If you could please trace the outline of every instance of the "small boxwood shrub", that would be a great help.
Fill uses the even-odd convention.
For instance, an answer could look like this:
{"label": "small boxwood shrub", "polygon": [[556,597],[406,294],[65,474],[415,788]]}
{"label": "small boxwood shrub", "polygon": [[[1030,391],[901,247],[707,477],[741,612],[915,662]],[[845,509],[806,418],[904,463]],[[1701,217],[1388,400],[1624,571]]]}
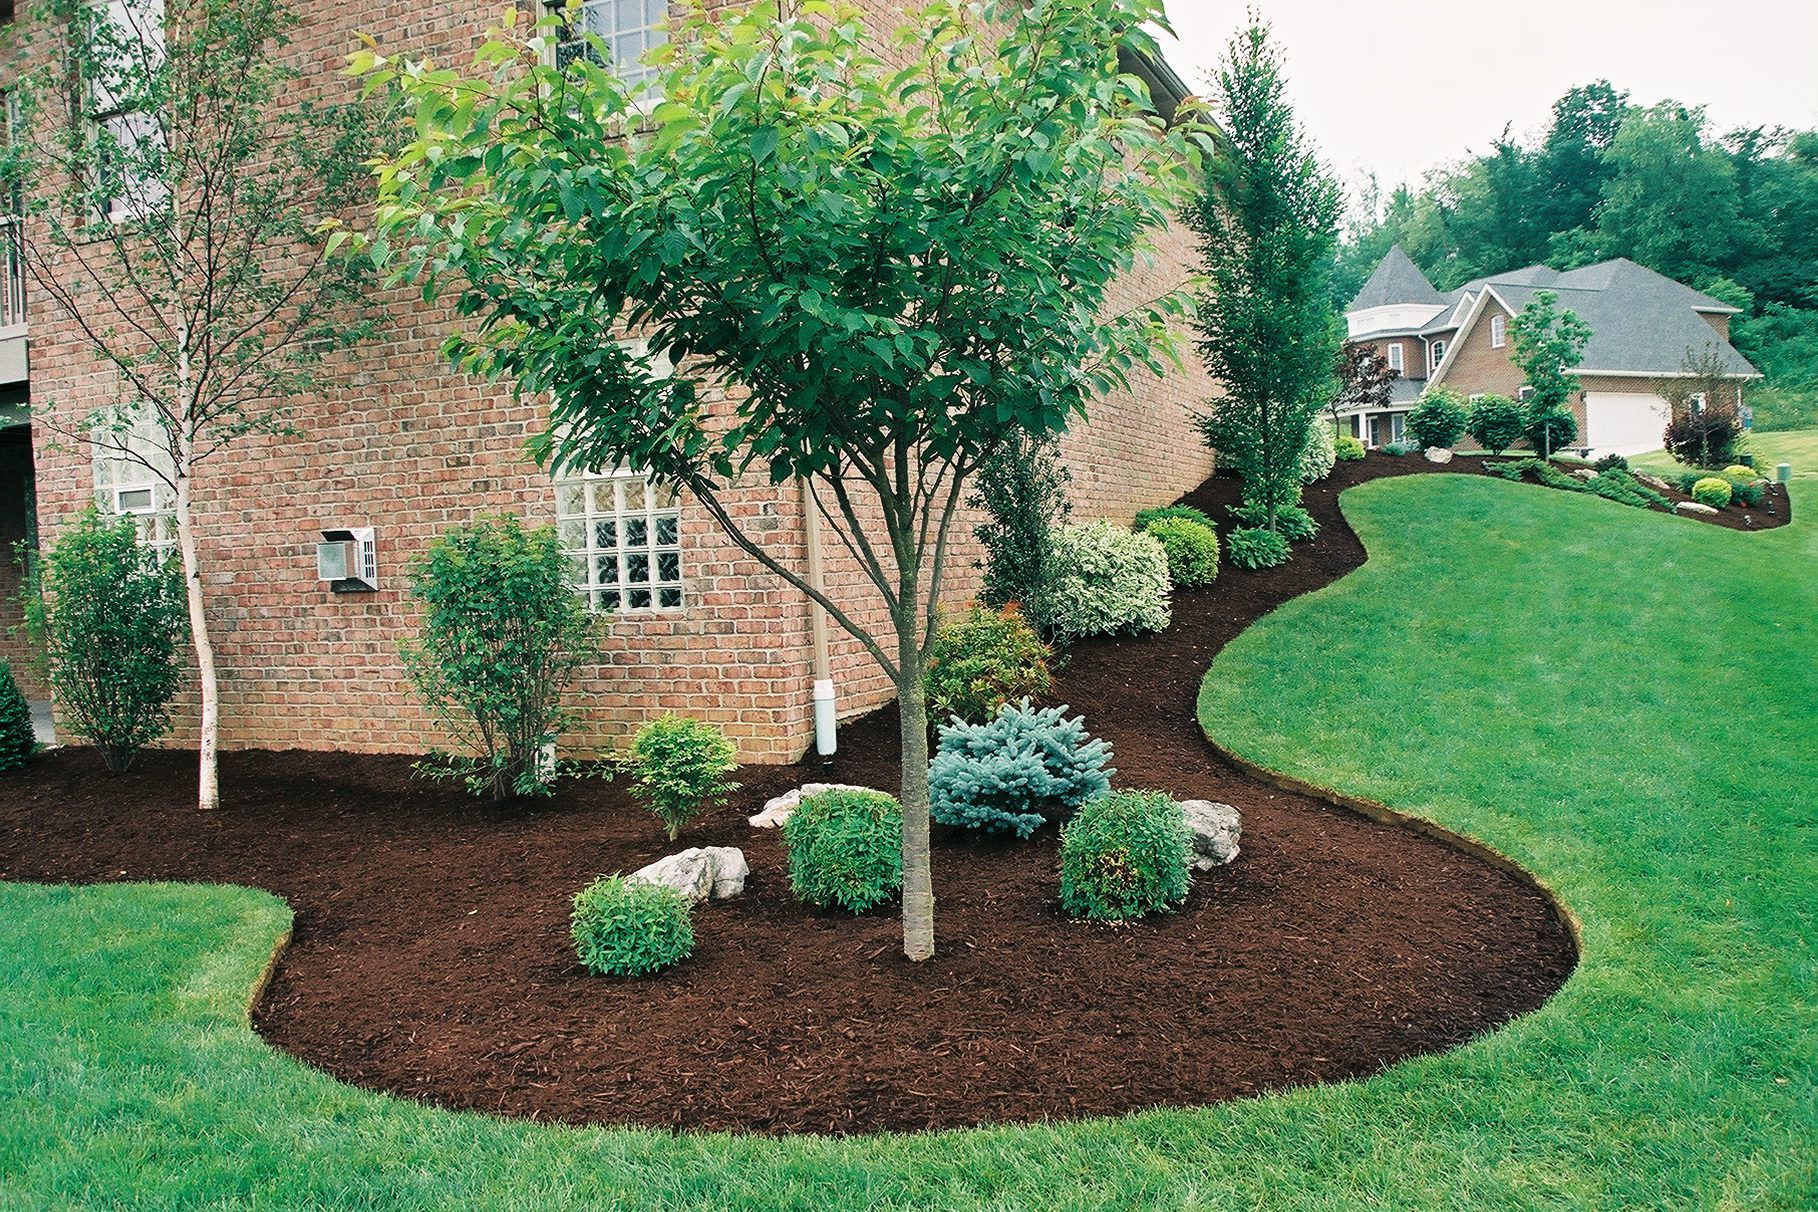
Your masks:
{"label": "small boxwood shrub", "polygon": [[[1276,508],[1276,530],[1291,541],[1310,541],[1318,534],[1318,525],[1307,510],[1297,505],[1287,505]],[[1266,527],[1267,515],[1266,508],[1259,504],[1245,504],[1229,507],[1229,514],[1243,526],[1254,528]]]}
{"label": "small boxwood shrub", "polygon": [[1304,484],[1317,482],[1329,476],[1336,463],[1336,432],[1325,419],[1316,419],[1312,425],[1308,442],[1301,460],[1301,480]]}
{"label": "small boxwood shrub", "polygon": [[801,900],[821,908],[837,906],[854,913],[863,912],[898,895],[902,884],[902,812],[898,800],[884,793],[870,790],[832,789],[804,798],[783,826],[792,889]]}
{"label": "small boxwood shrub", "polygon": [[1140,531],[1146,531],[1153,522],[1164,519],[1178,519],[1196,522],[1209,527],[1214,525],[1212,519],[1204,512],[1194,507],[1176,504],[1142,510],[1135,516],[1135,528]]}
{"label": "small boxwood shrub", "polygon": [[689,956],[695,943],[691,920],[692,903],[681,893],[660,885],[629,882],[617,875],[598,879],[575,895],[572,902],[571,935],[581,964],[595,975],[636,976],[659,971]]}
{"label": "small boxwood shrub", "polygon": [[1451,448],[1465,432],[1470,419],[1463,400],[1455,390],[1439,385],[1424,392],[1406,420],[1406,429],[1413,442],[1422,448]]}
{"label": "small boxwood shrub", "polygon": [[1275,567],[1287,562],[1291,554],[1287,539],[1280,533],[1259,528],[1244,528],[1232,532],[1227,539],[1228,560],[1236,567],[1252,570]]}
{"label": "small boxwood shrub", "polygon": [[1212,526],[1182,518],[1157,519],[1146,527],[1146,532],[1161,543],[1167,558],[1170,579],[1175,586],[1194,587],[1209,584],[1216,578],[1220,552],[1218,536]]}
{"label": "small boxwood shrub", "polygon": [[1112,749],[1107,742],[1090,737],[1080,717],[1066,718],[1064,706],[1035,709],[1027,701],[1004,707],[993,720],[983,724],[955,724],[943,728],[929,775],[932,819],[950,826],[1013,833],[1025,838],[1046,822],[1070,814],[1085,802],[1110,790]]}
{"label": "small boxwood shrub", "polygon": [[1093,635],[1160,631],[1170,622],[1170,583],[1166,553],[1159,542],[1147,534],[1132,533],[1101,521],[1063,528],[1055,537],[1055,578],[1048,624],[1053,637],[1063,642]]}
{"label": "small boxwood shrub", "polygon": [[643,725],[634,738],[626,764],[631,777],[631,794],[664,824],[669,840],[675,840],[684,826],[706,809],[723,804],[738,785],[727,777],[737,767],[735,746],[720,728],[710,723],[671,713]]}
{"label": "small boxwood shrub", "polygon": [[1347,435],[1340,435],[1335,440],[1335,458],[1339,461],[1356,461],[1365,458],[1366,448],[1363,442],[1358,438]]}
{"label": "small boxwood shrub", "polygon": [[1732,485],[1727,481],[1719,477],[1705,477],[1696,481],[1692,488],[1691,495],[1695,501],[1716,508],[1722,508],[1730,504],[1734,493]]}
{"label": "small boxwood shrub", "polygon": [[1471,403],[1466,431],[1485,449],[1498,456],[1522,438],[1526,423],[1526,410],[1512,398],[1498,394],[1487,394]]}
{"label": "small boxwood shrub", "polygon": [[1007,702],[1045,694],[1053,683],[1049,661],[1052,653],[1014,605],[998,610],[976,605],[956,619],[943,619],[930,652],[924,683],[931,715],[937,721],[952,717],[970,721],[989,720]]}
{"label": "small boxwood shrub", "polygon": [[29,705],[15,682],[10,666],[5,660],[0,660],[0,771],[10,770],[24,764],[35,749],[35,735],[30,715]]}
{"label": "small boxwood shrub", "polygon": [[1190,837],[1180,805],[1164,792],[1126,791],[1100,797],[1084,805],[1062,833],[1060,886],[1063,909],[1072,917],[1103,921],[1125,921],[1176,908],[1187,896],[1190,882]]}

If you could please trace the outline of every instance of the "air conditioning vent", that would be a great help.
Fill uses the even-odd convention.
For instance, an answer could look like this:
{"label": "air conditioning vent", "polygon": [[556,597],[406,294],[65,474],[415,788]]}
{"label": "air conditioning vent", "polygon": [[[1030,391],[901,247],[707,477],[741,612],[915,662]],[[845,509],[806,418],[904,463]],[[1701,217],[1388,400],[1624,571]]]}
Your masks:
{"label": "air conditioning vent", "polygon": [[374,591],[378,590],[375,531],[372,527],[323,529],[321,542],[317,544],[318,579],[329,584],[332,591],[341,593]]}

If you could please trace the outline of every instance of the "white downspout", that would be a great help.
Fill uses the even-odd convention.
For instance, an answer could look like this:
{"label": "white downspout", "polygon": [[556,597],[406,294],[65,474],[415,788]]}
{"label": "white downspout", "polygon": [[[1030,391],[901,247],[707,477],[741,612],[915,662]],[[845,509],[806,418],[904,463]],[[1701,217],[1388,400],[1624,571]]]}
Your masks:
{"label": "white downspout", "polygon": [[[810,596],[808,600],[813,648],[813,686],[812,690],[816,753],[824,759],[837,752],[837,700],[831,673],[826,611]],[[806,476],[799,479],[805,519],[806,573],[808,584],[818,593],[825,593],[818,508]]]}

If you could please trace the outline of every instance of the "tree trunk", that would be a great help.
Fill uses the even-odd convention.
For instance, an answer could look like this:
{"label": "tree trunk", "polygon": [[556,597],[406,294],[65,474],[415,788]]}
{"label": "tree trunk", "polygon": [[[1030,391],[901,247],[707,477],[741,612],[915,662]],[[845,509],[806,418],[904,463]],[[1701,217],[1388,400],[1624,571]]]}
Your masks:
{"label": "tree trunk", "polygon": [[186,449],[183,464],[176,473],[176,522],[184,575],[190,628],[197,661],[200,702],[198,809],[213,810],[219,807],[217,757],[219,704],[215,661],[206,619],[198,549],[194,532],[191,505],[191,482]]}
{"label": "tree trunk", "polygon": [[929,749],[926,701],[918,628],[911,627],[918,632],[916,638],[902,637],[898,643],[904,657],[899,665],[898,696],[901,737],[901,800],[903,815],[903,876],[902,909],[904,955],[917,963],[934,955],[934,896],[932,886],[930,839]]}

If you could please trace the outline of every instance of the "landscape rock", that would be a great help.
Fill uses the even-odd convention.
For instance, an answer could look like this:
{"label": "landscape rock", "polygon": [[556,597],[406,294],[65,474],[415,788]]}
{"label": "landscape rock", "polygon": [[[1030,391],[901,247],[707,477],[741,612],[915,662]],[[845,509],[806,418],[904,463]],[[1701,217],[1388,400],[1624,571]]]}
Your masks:
{"label": "landscape rock", "polygon": [[754,828],[777,828],[785,824],[803,798],[831,790],[871,790],[851,785],[827,783],[810,783],[769,800],[760,813],[748,818],[748,823]]}
{"label": "landscape rock", "polygon": [[1637,481],[1655,491],[1664,493],[1674,488],[1669,482],[1662,478],[1648,473],[1631,471],[1631,473]]}
{"label": "landscape rock", "polygon": [[627,878],[627,882],[659,885],[671,888],[697,903],[707,899],[725,899],[742,894],[750,870],[742,850],[735,847],[694,847],[662,858],[640,869]]}
{"label": "landscape rock", "polygon": [[1241,815],[1236,808],[1228,804],[1204,800],[1188,800],[1180,803],[1191,835],[1194,853],[1193,865],[1196,870],[1207,871],[1229,863],[1238,856],[1241,833]]}
{"label": "landscape rock", "polygon": [[1428,447],[1425,452],[1425,457],[1430,463],[1443,464],[1451,462],[1454,457],[1454,452],[1450,449],[1439,447]]}
{"label": "landscape rock", "polygon": [[1674,503],[1675,512],[1684,513],[1714,515],[1720,511],[1716,508],[1696,501],[1682,501]]}
{"label": "landscape rock", "polygon": [[1593,468],[1573,468],[1568,474],[1585,481],[1589,481],[1598,478],[1599,473]]}

